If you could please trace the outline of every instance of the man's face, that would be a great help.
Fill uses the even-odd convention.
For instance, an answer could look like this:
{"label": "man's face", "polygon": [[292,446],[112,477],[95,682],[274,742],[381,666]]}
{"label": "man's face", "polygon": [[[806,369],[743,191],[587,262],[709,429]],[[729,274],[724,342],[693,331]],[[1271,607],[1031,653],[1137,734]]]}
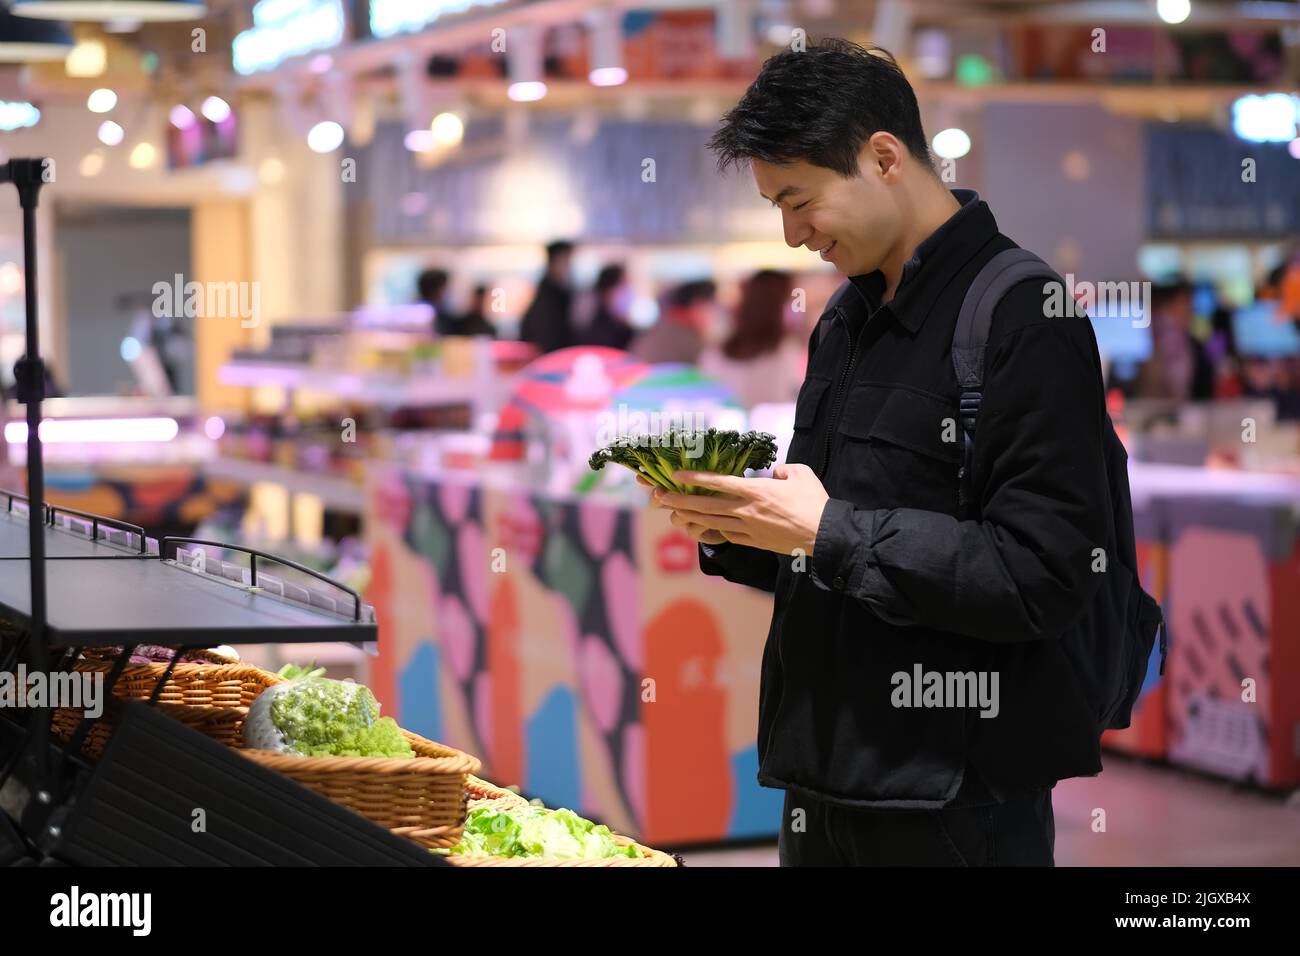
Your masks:
{"label": "man's face", "polygon": [[803,246],[819,254],[845,276],[863,275],[879,268],[890,250],[897,244],[902,222],[888,181],[897,171],[882,170],[869,144],[860,155],[859,174],[848,179],[833,170],[801,161],[780,167],[754,159],[751,167],[760,194],[780,207],[785,241],[792,247]]}

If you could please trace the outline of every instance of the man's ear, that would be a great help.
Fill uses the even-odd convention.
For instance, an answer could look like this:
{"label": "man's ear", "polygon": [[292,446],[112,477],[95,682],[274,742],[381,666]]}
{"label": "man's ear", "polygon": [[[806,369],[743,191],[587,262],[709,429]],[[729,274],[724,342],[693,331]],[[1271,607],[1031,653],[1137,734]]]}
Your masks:
{"label": "man's ear", "polygon": [[894,180],[901,172],[904,147],[897,137],[886,131],[877,131],[864,143],[859,155],[859,167],[863,174],[871,172],[885,180]]}

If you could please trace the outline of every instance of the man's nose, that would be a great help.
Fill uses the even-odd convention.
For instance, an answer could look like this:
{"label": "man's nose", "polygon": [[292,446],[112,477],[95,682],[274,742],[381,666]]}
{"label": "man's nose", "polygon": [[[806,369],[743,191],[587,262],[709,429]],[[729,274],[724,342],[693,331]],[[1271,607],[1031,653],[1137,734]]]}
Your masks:
{"label": "man's nose", "polygon": [[804,244],[809,237],[812,231],[807,224],[797,215],[791,212],[782,210],[784,237],[787,245],[793,248],[797,248]]}

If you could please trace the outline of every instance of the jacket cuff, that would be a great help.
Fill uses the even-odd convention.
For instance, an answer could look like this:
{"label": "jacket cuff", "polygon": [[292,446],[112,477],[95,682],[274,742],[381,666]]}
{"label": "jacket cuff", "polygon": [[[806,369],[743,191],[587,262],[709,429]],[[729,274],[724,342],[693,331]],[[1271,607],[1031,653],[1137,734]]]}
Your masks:
{"label": "jacket cuff", "polygon": [[811,564],[814,580],[824,588],[840,591],[851,591],[865,570],[865,565],[872,562],[871,544],[874,537],[875,511],[859,511],[848,501],[832,498],[827,501],[821,516],[815,541]]}

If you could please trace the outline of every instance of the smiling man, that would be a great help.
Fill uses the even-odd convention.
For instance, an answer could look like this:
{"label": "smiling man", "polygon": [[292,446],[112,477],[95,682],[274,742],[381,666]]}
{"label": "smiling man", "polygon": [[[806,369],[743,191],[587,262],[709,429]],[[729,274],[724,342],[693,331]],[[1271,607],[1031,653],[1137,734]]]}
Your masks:
{"label": "smiling man", "polygon": [[1100,366],[1090,323],[1082,317],[1055,318],[1045,311],[1043,281],[1020,281],[997,301],[982,364],[984,394],[969,476],[965,475],[959,386],[951,349],[960,309],[977,274],[999,252],[1016,248],[974,191],[946,189],[932,167],[914,93],[890,55],[834,39],[772,57],[710,142],[723,168],[747,164],[760,193],[779,209],[786,243],[818,254],[847,277],[815,329],[786,462],[769,478],[732,478],[691,472],[678,478],[719,491],[717,496],[654,495],[700,546],[703,572],[776,593],[763,661],[758,730],[759,783],[787,791],[779,844],[782,865],[1051,865],[1055,856],[1051,789],[1059,779],[1100,772],[1098,720],[1059,640],[1099,593],[1095,555],[1114,551],[1105,456],[1106,415]]}

